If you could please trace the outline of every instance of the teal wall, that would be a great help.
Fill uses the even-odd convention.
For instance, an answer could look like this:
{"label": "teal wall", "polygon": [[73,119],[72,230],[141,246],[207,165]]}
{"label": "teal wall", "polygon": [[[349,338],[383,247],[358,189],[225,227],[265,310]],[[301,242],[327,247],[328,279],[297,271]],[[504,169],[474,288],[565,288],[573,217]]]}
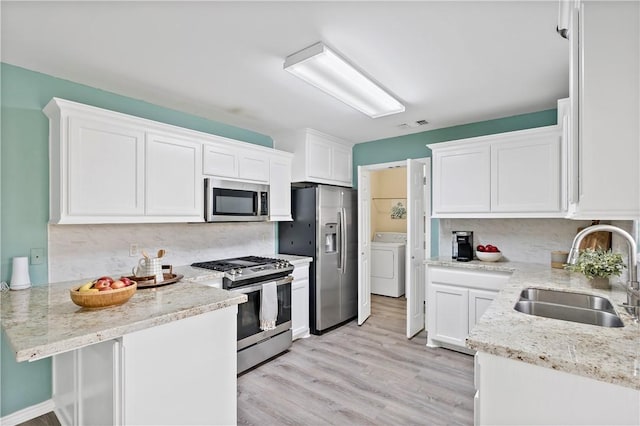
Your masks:
{"label": "teal wall", "polygon": [[[439,129],[398,137],[384,139],[357,144],[353,149],[353,177],[354,187],[357,187],[357,166],[392,162],[401,160],[431,157],[431,152],[425,145],[435,143],[499,133],[557,124],[557,109],[551,109],[538,112]],[[438,256],[438,245],[439,236],[437,219],[431,219],[431,256]]]}
{"label": "teal wall", "polygon": [[[31,248],[42,248],[47,250],[47,228],[49,203],[48,188],[48,120],[41,110],[53,96],[183,127],[270,147],[274,146],[271,138],[267,136],[148,103],[2,63],[0,70],[1,83],[0,158],[0,280],[9,281],[11,259],[15,256],[28,256]],[[51,359],[27,363],[17,363],[3,332],[0,353],[0,416],[5,416],[19,410],[51,398]],[[41,265],[30,265],[30,276],[34,286],[47,283],[47,267],[46,262]]]}

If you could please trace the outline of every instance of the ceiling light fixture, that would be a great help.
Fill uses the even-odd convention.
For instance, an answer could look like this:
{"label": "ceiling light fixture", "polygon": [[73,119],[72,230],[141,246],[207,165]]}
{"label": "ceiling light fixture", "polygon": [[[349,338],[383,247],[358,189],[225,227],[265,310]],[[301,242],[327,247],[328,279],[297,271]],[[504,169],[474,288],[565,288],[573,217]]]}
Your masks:
{"label": "ceiling light fixture", "polygon": [[319,89],[371,117],[376,118],[398,113],[405,111],[405,107],[400,102],[321,42],[317,43],[287,57],[284,64],[284,69]]}

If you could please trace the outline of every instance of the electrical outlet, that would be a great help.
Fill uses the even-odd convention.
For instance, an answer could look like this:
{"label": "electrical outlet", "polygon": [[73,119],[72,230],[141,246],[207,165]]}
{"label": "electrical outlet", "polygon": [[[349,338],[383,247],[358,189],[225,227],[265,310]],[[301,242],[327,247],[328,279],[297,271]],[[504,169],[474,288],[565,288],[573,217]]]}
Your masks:
{"label": "electrical outlet", "polygon": [[30,251],[30,264],[33,265],[38,265],[43,263],[44,261],[44,249],[40,248],[32,248]]}
{"label": "electrical outlet", "polygon": [[129,256],[131,257],[135,257],[139,255],[139,248],[137,243],[130,243],[129,252]]}

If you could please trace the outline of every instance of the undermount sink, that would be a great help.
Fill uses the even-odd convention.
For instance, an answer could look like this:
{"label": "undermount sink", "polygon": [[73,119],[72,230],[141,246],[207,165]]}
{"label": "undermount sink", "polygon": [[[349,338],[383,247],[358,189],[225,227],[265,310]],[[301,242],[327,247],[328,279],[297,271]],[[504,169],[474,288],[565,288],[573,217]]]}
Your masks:
{"label": "undermount sink", "polygon": [[515,310],[526,314],[605,327],[624,327],[623,323],[616,313],[610,301],[603,297],[587,294],[532,288],[527,288],[522,291],[519,299],[514,308]]}

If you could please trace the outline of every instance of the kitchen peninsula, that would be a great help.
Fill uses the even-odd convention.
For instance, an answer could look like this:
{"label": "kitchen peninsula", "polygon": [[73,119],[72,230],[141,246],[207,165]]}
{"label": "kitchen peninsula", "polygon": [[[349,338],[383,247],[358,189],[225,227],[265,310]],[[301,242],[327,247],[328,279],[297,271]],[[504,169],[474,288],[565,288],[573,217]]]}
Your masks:
{"label": "kitchen peninsula", "polygon": [[[470,332],[466,342],[468,348],[476,352],[475,382],[476,386],[475,408],[476,424],[640,424],[640,326],[620,305],[627,301],[623,285],[614,282],[610,290],[594,289],[584,276],[544,265],[513,262],[458,262],[445,258],[426,260],[428,272],[435,268],[482,273],[511,272],[511,276]],[[623,323],[624,327],[603,327],[524,314],[513,309],[522,290],[530,287],[591,294],[609,299]]]}
{"label": "kitchen peninsula", "polygon": [[200,281],[220,279],[219,273],[194,272],[191,268],[175,271],[186,276],[181,282],[153,289],[139,290],[126,304],[94,310],[77,307],[69,298],[69,288],[81,283],[77,281],[50,284],[19,291],[2,292],[0,296],[3,329],[10,342],[18,362],[53,357],[53,397],[58,417],[63,424],[231,424],[236,422],[236,322],[237,305],[246,301],[247,296],[196,283]]}

